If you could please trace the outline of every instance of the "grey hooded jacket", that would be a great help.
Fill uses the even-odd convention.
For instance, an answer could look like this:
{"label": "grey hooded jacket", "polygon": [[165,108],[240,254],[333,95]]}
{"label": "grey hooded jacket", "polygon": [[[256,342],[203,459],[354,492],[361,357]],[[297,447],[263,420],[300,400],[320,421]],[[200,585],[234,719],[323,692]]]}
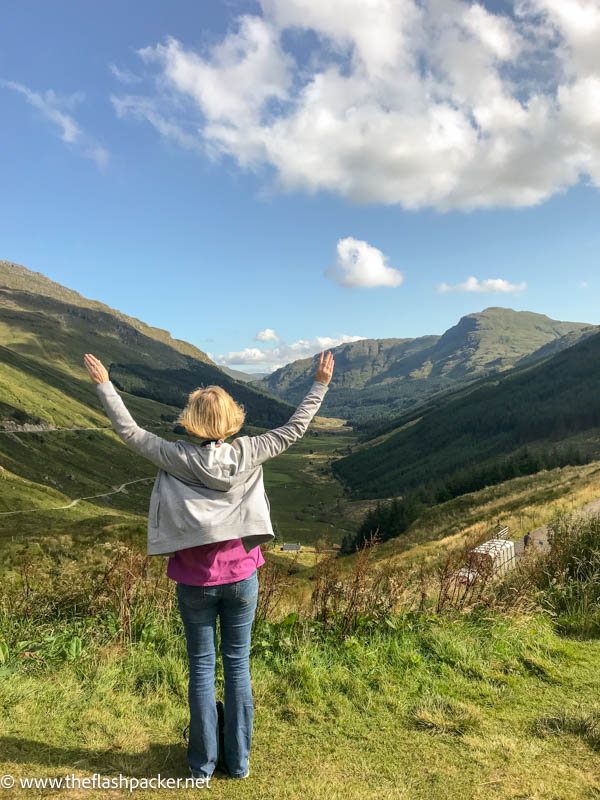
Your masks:
{"label": "grey hooded jacket", "polygon": [[270,505],[264,487],[262,463],[278,455],[303,436],[322,402],[328,386],[316,380],[286,425],[256,436],[240,436],[229,443],[207,447],[186,440],[168,441],[137,426],[111,381],[106,381],[96,385],[99,397],[117,435],[134,450],[160,467],[150,497],[147,549],[148,555],[169,555],[176,551],[198,545],[240,538],[247,553],[256,546],[273,540],[274,535],[270,518]]}

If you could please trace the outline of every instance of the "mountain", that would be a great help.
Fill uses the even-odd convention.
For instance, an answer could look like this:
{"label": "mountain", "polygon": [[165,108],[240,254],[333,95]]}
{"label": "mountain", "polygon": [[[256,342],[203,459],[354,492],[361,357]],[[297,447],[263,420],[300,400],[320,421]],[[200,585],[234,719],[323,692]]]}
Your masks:
{"label": "mountain", "polygon": [[168,331],[152,327],[104,304],[84,297],[38,273],[7,261],[0,262],[0,424],[41,424],[47,427],[97,424],[104,419],[92,385],[83,366],[83,353],[93,352],[108,366],[119,387],[153,403],[136,400],[133,405],[145,420],[174,419],[185,402],[187,393],[196,386],[217,383],[231,393],[246,408],[248,424],[269,426],[287,421],[293,410],[285,403],[223,373],[205,353],[187,342],[173,338]]}
{"label": "mountain", "polygon": [[[335,359],[335,372],[320,413],[325,416],[332,416],[361,420],[371,417],[396,415],[438,393],[491,374],[502,372],[521,362],[524,358],[541,359],[554,352],[543,348],[552,346],[555,351],[569,347],[593,327],[585,323],[556,321],[542,314],[492,306],[480,312],[467,315],[441,336],[433,335],[410,339],[366,339],[340,345],[332,349]],[[292,362],[253,384],[293,404],[297,403],[308,390],[313,375],[316,356]]]}
{"label": "mountain", "polygon": [[548,455],[576,445],[588,460],[600,454],[600,407],[597,378],[600,374],[600,333],[585,338],[542,362],[515,368],[505,374],[482,380],[480,385],[434,399],[411,414],[405,414],[389,423],[389,436],[380,429],[370,447],[366,442],[358,451],[332,463],[333,469],[351,491],[362,497],[386,497],[397,496],[417,487],[461,481],[466,486],[476,470],[491,483],[516,455],[526,460],[539,459],[542,466]]}
{"label": "mountain", "polygon": [[224,373],[237,380],[244,382],[250,382],[259,380],[268,376],[271,373],[248,373],[240,370],[236,370],[220,364],[219,367]]}

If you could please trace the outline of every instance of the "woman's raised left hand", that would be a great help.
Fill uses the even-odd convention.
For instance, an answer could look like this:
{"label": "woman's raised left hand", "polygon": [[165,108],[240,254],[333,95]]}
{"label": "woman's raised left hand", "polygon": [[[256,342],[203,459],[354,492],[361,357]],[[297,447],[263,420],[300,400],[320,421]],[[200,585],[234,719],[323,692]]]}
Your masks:
{"label": "woman's raised left hand", "polygon": [[108,372],[100,360],[91,354],[85,354],[84,361],[85,366],[93,382],[99,384],[110,380]]}

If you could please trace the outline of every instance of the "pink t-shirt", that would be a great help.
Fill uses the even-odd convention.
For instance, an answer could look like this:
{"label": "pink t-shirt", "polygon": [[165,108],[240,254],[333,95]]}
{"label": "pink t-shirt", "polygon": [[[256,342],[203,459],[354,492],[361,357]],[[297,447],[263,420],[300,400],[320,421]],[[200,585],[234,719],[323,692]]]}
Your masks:
{"label": "pink t-shirt", "polygon": [[192,585],[204,586],[209,585],[217,585],[236,582],[250,576],[254,571],[265,562],[259,545],[247,553],[240,538],[196,546],[178,551],[168,559],[167,576],[177,582]]}

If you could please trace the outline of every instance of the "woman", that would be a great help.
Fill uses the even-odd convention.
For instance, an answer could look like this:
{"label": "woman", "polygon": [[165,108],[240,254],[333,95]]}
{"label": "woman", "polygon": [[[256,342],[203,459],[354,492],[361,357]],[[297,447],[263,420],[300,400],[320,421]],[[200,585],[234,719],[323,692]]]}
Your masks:
{"label": "woman", "polygon": [[[83,360],[115,432],[128,446],[160,467],[150,498],[147,550],[149,555],[170,555],[166,574],[175,581],[179,607],[185,631],[190,671],[188,696],[190,712],[188,762],[193,778],[210,777],[220,760],[233,778],[247,778],[252,733],[253,703],[249,670],[250,638],[258,594],[257,568],[265,563],[259,545],[274,539],[268,500],[264,489],[262,464],[285,450],[303,435],[322,402],[332,376],[334,360],[330,351],[325,358],[321,352],[312,387],[286,425],[257,436],[239,436],[229,444],[224,440],[240,431],[246,413],[222,387],[210,386],[192,391],[179,421],[199,442],[179,440],[173,443],[139,427],[131,417],[101,362],[89,353]],[[219,709],[215,703],[216,617],[220,617],[221,647],[225,684],[225,700],[223,712],[223,753],[219,744]]]}

